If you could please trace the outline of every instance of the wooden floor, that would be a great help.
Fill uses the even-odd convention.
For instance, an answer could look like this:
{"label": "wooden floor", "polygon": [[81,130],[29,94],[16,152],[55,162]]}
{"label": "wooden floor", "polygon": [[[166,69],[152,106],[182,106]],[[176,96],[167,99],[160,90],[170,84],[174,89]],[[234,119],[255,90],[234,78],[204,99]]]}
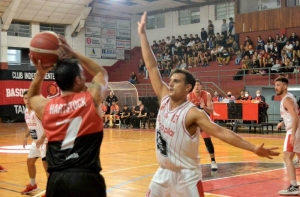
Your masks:
{"label": "wooden floor", "polygon": [[[272,160],[260,158],[249,152],[237,149],[224,143],[217,139],[213,139],[216,154],[216,158],[219,168],[217,174],[211,173],[209,164],[210,162],[209,156],[202,140],[199,149],[203,166],[204,189],[207,196],[260,196],[264,197],[269,196],[277,196],[278,189],[283,189],[289,185],[286,174],[282,164],[282,155]],[[139,130],[105,129],[104,140],[102,144],[100,157],[103,169],[102,174],[106,180],[107,188],[108,197],[133,197],[144,196],[153,175],[158,167],[155,155],[154,142],[154,129]],[[20,196],[20,191],[24,189],[29,182],[26,165],[27,150],[23,151],[21,147],[25,129],[25,123],[9,123],[4,124],[0,124],[0,164],[9,171],[0,173],[0,197],[9,197]],[[255,144],[259,144],[263,142],[268,146],[278,146],[281,153],[283,144],[284,134],[275,133],[266,135],[252,134],[239,134]],[[43,170],[41,161],[37,160],[37,180],[40,190],[31,196],[37,195],[45,190],[46,184],[46,176]],[[257,183],[259,187],[268,188],[269,195],[257,193],[258,194],[250,194],[248,188],[255,186],[257,191]],[[2,153],[6,150],[10,150],[15,148],[6,146],[17,146],[15,151],[24,153]],[[243,193],[243,189],[248,191]],[[237,192],[241,188],[241,192]]]}

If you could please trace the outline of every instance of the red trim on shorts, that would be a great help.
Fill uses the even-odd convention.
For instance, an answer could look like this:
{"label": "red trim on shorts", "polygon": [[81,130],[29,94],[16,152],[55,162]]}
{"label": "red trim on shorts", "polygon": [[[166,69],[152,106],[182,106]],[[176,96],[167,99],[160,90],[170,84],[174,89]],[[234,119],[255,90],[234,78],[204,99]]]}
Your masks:
{"label": "red trim on shorts", "polygon": [[288,134],[288,137],[286,147],[286,152],[294,152],[293,147],[290,142],[290,140],[291,134]]}
{"label": "red trim on shorts", "polygon": [[198,181],[197,186],[199,197],[206,197],[204,195],[204,191],[202,181],[200,181],[202,180]]}

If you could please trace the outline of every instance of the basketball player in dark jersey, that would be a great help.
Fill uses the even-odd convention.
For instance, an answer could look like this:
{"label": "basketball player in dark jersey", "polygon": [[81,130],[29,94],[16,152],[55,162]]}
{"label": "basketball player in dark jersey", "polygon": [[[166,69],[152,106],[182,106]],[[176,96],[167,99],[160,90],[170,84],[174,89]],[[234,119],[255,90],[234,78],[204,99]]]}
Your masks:
{"label": "basketball player in dark jersey", "polygon": [[[211,97],[210,93],[204,90],[202,90],[202,84],[200,80],[196,80],[196,83],[194,88],[192,92],[188,94],[187,99],[197,106],[200,109],[204,110],[208,115],[209,117],[213,112],[213,106]],[[213,144],[210,135],[205,132],[206,131],[200,130],[201,132],[202,137],[204,141],[208,152],[209,152],[211,160],[211,170],[214,171],[218,170],[218,168],[215,159],[214,145]]]}
{"label": "basketball player in dark jersey", "polygon": [[[64,49],[66,53],[63,59],[58,61],[53,70],[56,82],[62,92],[61,96],[51,99],[44,98],[41,94],[41,88],[43,80],[46,74],[51,68],[44,68],[41,62],[36,62],[31,58],[37,69],[36,75],[30,86],[28,93],[29,103],[36,114],[42,121],[48,142],[48,147],[46,156],[50,175],[48,180],[46,194],[47,197],[67,196],[97,196],[106,197],[106,188],[104,179],[99,173],[101,169],[99,156],[101,143],[103,138],[103,123],[101,105],[107,89],[108,77],[106,70],[102,67],[92,60],[78,53],[73,51],[64,38],[60,36],[61,45]],[[85,79],[82,67],[86,69],[94,77],[91,84],[85,92]]]}

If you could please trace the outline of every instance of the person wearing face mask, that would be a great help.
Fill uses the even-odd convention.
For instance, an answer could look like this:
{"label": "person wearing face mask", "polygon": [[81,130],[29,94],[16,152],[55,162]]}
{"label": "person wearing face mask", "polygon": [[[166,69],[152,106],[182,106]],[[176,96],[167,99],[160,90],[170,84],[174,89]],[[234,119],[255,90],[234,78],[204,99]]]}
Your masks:
{"label": "person wearing face mask", "polygon": [[252,97],[250,96],[248,91],[245,91],[244,98],[240,99],[243,100],[249,101],[252,100]]}
{"label": "person wearing face mask", "polygon": [[241,90],[240,92],[240,96],[236,99],[239,100],[244,100],[245,94],[244,90]]}
{"label": "person wearing face mask", "polygon": [[214,91],[214,96],[212,98],[212,102],[221,102],[223,99],[224,98],[220,95],[219,95],[217,91]]}
{"label": "person wearing face mask", "polygon": [[255,97],[252,99],[258,102],[265,102],[265,97],[261,95],[260,90],[257,90],[256,93],[256,97]]}
{"label": "person wearing face mask", "polygon": [[227,92],[227,99],[229,100],[233,100],[234,102],[235,98],[231,93],[232,92]]}

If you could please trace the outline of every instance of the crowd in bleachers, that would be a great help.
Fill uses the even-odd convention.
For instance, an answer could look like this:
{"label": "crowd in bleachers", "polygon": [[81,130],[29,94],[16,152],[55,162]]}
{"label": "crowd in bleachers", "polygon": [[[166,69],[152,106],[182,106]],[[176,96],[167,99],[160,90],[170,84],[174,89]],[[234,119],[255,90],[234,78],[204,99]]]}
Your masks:
{"label": "crowd in bleachers", "polygon": [[[239,44],[234,32],[234,22],[232,18],[230,18],[229,25],[224,18],[221,28],[221,33],[215,33],[214,26],[209,19],[207,29],[201,28],[200,36],[197,34],[184,34],[184,36],[169,36],[165,39],[157,40],[159,41],[154,40],[152,46],[153,53],[155,54],[158,64],[158,68],[162,77],[168,77],[172,68],[188,69],[194,67],[203,67],[210,66],[210,61],[217,61],[219,66],[228,65],[231,59],[235,59],[236,65],[240,65],[240,69],[247,69],[246,74],[255,74],[260,73],[264,75],[269,72],[274,73],[299,72],[293,67],[299,64],[300,50],[299,37],[294,33],[287,38],[283,33],[280,37],[277,33],[274,39],[270,34],[267,38],[257,37],[257,41],[254,43],[249,36],[246,36],[244,42]],[[144,74],[146,79],[148,78],[147,71],[142,60],[139,64],[139,74]]]}

